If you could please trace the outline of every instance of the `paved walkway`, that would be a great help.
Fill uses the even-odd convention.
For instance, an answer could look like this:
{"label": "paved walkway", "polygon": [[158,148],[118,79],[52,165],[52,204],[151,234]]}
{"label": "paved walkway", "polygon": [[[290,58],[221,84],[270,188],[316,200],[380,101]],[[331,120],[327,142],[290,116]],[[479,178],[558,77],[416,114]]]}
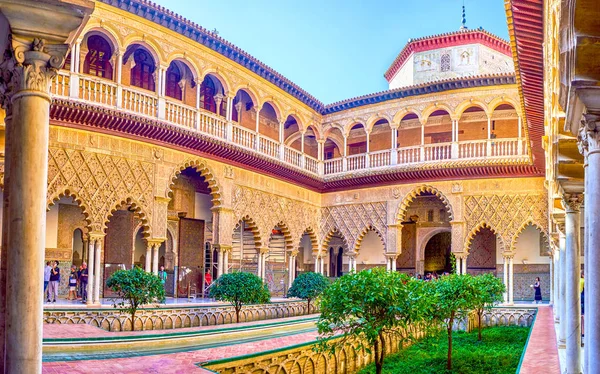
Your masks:
{"label": "paved walkway", "polygon": [[537,316],[529,341],[521,368],[520,374],[560,374],[560,367],[552,306],[539,306]]}

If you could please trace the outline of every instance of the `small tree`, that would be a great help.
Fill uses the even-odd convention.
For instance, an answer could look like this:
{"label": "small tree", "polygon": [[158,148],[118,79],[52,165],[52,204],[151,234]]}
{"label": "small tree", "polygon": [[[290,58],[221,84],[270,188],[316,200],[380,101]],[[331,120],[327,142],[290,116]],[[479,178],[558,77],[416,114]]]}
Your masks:
{"label": "small tree", "polygon": [[418,288],[422,282],[410,279],[406,276],[397,272],[389,272],[381,268],[376,268],[356,273],[351,273],[343,276],[329,286],[321,295],[320,309],[321,315],[317,325],[320,336],[317,349],[335,354],[336,348],[342,347],[350,341],[356,341],[359,349],[365,349],[369,354],[374,347],[375,366],[377,374],[381,373],[385,354],[385,335],[395,334],[401,344],[411,338],[413,329],[409,326],[414,322],[418,322],[419,316],[420,300]]}
{"label": "small tree", "polygon": [[243,305],[250,304],[267,303],[270,299],[270,293],[267,286],[260,277],[248,272],[233,272],[235,273],[224,274],[215,281],[210,290],[210,297],[215,298],[216,300],[229,302],[233,305],[236,315],[236,322],[239,323],[239,315]]}
{"label": "small tree", "polygon": [[308,272],[299,275],[294,281],[288,292],[288,297],[295,297],[307,300],[307,314],[311,313],[310,312],[311,300],[313,300],[321,294],[331,283],[328,278],[319,273],[312,272]]}
{"label": "small tree", "polygon": [[452,370],[452,335],[454,322],[459,319],[463,319],[468,317],[468,313],[473,309],[475,293],[473,286],[472,276],[466,275],[450,274],[452,275],[442,276],[436,281],[426,282],[424,297],[430,302],[430,306],[424,310],[428,316],[431,323],[442,326],[447,331],[448,341],[447,370]]}
{"label": "small tree", "polygon": [[479,327],[478,332],[478,340],[482,341],[482,318],[484,311],[492,308],[497,303],[501,302],[503,298],[503,294],[505,291],[505,286],[502,281],[491,273],[487,273],[485,274],[479,275],[472,278],[474,291],[473,306],[477,314]]}
{"label": "small tree", "polygon": [[107,285],[117,295],[113,300],[113,307],[131,314],[132,330],[135,330],[135,316],[138,309],[143,305],[155,302],[164,304],[165,298],[164,288],[159,277],[136,266],[129,270],[118,270],[111,275],[107,281]]}

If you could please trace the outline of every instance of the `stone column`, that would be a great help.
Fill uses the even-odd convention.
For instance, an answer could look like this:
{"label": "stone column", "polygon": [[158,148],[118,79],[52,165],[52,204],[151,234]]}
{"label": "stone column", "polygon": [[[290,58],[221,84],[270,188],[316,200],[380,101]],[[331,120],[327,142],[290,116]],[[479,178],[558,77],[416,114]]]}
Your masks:
{"label": "stone column", "polygon": [[95,239],[90,235],[89,241],[88,243],[89,247],[88,252],[88,274],[87,295],[87,299],[86,303],[88,307],[93,306],[94,282],[94,275],[95,253]]}
{"label": "stone column", "polygon": [[550,251],[550,294],[549,305],[552,306],[554,302],[554,281],[555,273],[553,257],[554,257],[554,253]]}
{"label": "stone column", "polygon": [[217,277],[220,277],[223,273],[224,263],[223,265],[224,260],[224,256],[222,250],[221,252],[220,248],[217,248],[218,252],[217,271]]}
{"label": "stone column", "polygon": [[257,276],[259,276],[262,280],[262,251],[260,250],[258,251],[257,262]]}
{"label": "stone column", "polygon": [[581,373],[581,310],[579,286],[580,272],[580,209],[583,202],[583,194],[579,193],[565,194],[562,200],[566,210],[565,222],[566,246],[566,265],[565,270],[566,280],[566,327],[567,331],[566,338],[566,374],[577,374]]}
{"label": "stone column", "polygon": [[509,289],[508,280],[508,263],[509,261],[506,255],[503,255],[504,264],[503,265],[503,281],[506,290],[503,296],[504,296],[504,303],[508,303],[508,287]]}
{"label": "stone column", "polygon": [[95,241],[95,261],[94,266],[95,266],[94,289],[94,304],[99,305],[100,303],[100,285],[101,287],[100,281],[102,277],[101,259],[102,249],[102,245],[104,237],[97,237]]}
{"label": "stone column", "polygon": [[[1,354],[5,359],[5,373],[41,373],[43,317],[43,281],[46,227],[45,219],[47,190],[50,93],[51,82],[65,58],[68,48],[64,43],[66,39],[59,36],[60,44],[48,45],[44,39],[32,39],[28,33],[24,36],[13,34],[4,44],[7,48],[3,53],[0,64],[0,104],[12,118],[9,122],[10,143],[6,143],[7,153],[19,157],[10,157],[10,177],[6,186],[10,193],[8,204],[8,239],[6,247],[11,252],[6,257],[6,288],[5,351]],[[56,4],[49,2],[47,11],[34,2],[22,1],[3,7],[5,2],[0,2],[0,7],[9,24],[15,23],[22,32],[39,21],[39,29],[33,28],[32,35],[41,35],[41,30],[54,27],[54,20],[42,21],[36,12],[47,14]],[[65,28],[56,26],[58,36]],[[7,28],[3,36],[8,39],[8,26],[4,23]],[[29,276],[22,276],[25,268]],[[68,12],[71,6],[65,6]],[[61,18],[62,14],[58,14],[56,18]]]}
{"label": "stone column", "polygon": [[510,254],[508,258],[509,262],[508,267],[508,302],[509,306],[514,304],[514,268],[513,258],[514,260],[514,254]]}
{"label": "stone column", "polygon": [[229,258],[231,251],[231,247],[227,246],[228,247],[223,246],[221,247],[224,247],[223,258],[223,271],[226,275],[228,273],[229,265]]}
{"label": "stone column", "polygon": [[158,275],[159,254],[159,250],[162,243],[161,241],[158,241],[153,243],[153,249],[152,266],[152,270],[153,274]]}
{"label": "stone column", "polygon": [[565,286],[566,274],[565,270],[566,264],[565,241],[564,230],[564,223],[559,225],[560,229],[559,243],[560,249],[560,267],[561,271],[560,280],[560,297],[561,301],[560,310],[560,320],[558,340],[558,348],[566,348],[566,299],[566,284]]}
{"label": "stone column", "polygon": [[151,268],[152,262],[152,250],[153,244],[151,241],[147,241],[146,244],[147,245],[146,249],[145,262],[145,266],[144,270],[147,272],[151,272],[152,270],[152,266]]}
{"label": "stone column", "polygon": [[560,257],[560,251],[557,247],[554,250],[553,262],[554,260],[554,303],[553,307],[555,319],[555,323],[560,321],[560,306],[562,302],[560,298],[560,284],[561,278]]}

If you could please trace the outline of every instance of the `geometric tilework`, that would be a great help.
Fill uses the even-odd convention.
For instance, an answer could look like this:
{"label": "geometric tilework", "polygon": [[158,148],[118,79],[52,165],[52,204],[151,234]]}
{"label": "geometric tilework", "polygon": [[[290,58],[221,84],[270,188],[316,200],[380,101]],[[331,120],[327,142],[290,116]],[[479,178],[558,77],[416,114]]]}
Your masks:
{"label": "geometric tilework", "polygon": [[387,229],[386,218],[387,220],[387,206],[386,202],[373,202],[375,203],[353,204],[326,207],[321,209],[321,229],[320,236],[321,240],[325,240],[328,235],[335,230],[342,234],[350,249],[357,250],[360,245],[360,242],[368,230],[374,230],[381,238],[385,246],[385,241]]}

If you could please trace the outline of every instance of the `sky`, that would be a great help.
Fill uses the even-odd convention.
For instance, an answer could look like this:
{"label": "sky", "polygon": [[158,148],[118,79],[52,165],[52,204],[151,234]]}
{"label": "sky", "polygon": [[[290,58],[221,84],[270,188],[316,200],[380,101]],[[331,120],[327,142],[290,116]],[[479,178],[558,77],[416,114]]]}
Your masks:
{"label": "sky", "polygon": [[[210,30],[216,29],[220,36],[239,47],[286,77],[322,102],[326,104],[388,89],[387,82],[383,75],[409,39],[455,31],[460,27],[463,0],[254,0],[152,0],[159,4]],[[508,36],[503,0],[464,0],[466,8],[467,27],[472,28],[480,27],[506,40]]]}

